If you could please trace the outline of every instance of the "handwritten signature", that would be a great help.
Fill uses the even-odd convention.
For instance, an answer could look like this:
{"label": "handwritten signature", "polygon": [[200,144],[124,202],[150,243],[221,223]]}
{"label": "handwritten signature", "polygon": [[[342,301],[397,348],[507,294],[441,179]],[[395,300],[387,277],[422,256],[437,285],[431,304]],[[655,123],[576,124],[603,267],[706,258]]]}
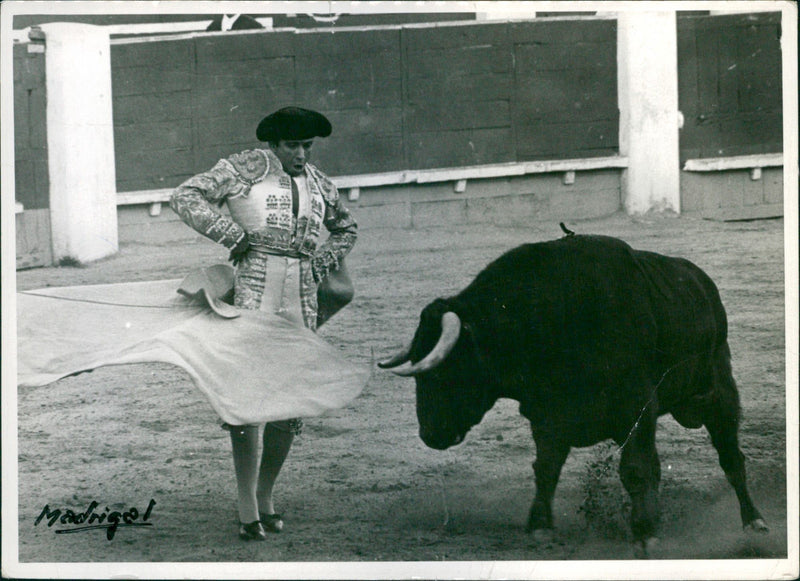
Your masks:
{"label": "handwritten signature", "polygon": [[47,526],[51,527],[58,522],[62,524],[85,525],[55,530],[56,534],[72,533],[96,529],[106,529],[106,534],[108,541],[113,539],[119,527],[133,527],[152,526],[153,522],[148,522],[152,514],[153,508],[156,504],[155,500],[151,499],[139,522],[140,511],[133,506],[125,512],[112,511],[107,507],[99,514],[94,510],[100,506],[97,501],[92,501],[85,512],[75,512],[69,509],[51,509],[47,503],[33,524],[37,526],[43,519],[47,519]]}

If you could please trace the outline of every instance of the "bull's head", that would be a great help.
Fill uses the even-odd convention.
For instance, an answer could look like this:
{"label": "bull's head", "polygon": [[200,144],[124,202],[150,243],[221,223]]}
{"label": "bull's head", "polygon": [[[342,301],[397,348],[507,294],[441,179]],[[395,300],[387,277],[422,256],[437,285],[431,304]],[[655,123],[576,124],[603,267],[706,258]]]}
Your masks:
{"label": "bull's head", "polygon": [[461,442],[471,427],[479,422],[487,410],[494,404],[496,397],[491,396],[491,391],[471,329],[450,306],[446,300],[438,299],[423,309],[415,336],[407,348],[385,361],[378,363],[380,367],[390,369],[397,375],[414,377],[416,382],[417,414],[420,427],[420,437],[427,446],[437,449],[445,449]]}

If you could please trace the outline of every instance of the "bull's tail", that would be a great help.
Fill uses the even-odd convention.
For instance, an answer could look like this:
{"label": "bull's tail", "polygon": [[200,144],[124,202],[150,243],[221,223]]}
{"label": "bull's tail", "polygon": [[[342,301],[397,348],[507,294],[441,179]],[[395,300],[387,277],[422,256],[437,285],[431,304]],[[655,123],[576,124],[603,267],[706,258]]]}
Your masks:
{"label": "bull's tail", "polygon": [[561,229],[567,236],[571,236],[576,235],[574,231],[569,230],[563,222],[560,222],[559,225]]}

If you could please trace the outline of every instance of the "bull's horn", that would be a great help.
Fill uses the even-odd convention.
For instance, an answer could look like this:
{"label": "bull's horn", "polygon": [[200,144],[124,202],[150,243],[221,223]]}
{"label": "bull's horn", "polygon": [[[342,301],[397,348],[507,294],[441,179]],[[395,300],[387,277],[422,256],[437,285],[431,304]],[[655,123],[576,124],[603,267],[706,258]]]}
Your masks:
{"label": "bull's horn", "polygon": [[385,369],[395,367],[399,365],[408,361],[411,348],[411,343],[409,343],[404,349],[385,361],[378,362],[377,365],[381,368]]}
{"label": "bull's horn", "polygon": [[422,360],[411,366],[392,370],[393,373],[402,376],[414,376],[432,369],[439,365],[449,354],[457,343],[460,334],[461,326],[461,321],[457,314],[452,312],[446,312],[442,317],[442,331],[439,339],[437,343],[428,355]]}

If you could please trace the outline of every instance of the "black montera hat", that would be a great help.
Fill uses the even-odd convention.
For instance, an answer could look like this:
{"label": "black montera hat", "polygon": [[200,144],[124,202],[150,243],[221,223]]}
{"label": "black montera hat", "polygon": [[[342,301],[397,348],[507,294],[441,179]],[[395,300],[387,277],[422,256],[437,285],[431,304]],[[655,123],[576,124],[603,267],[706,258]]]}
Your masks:
{"label": "black montera hat", "polygon": [[332,131],[332,126],[326,117],[318,112],[297,107],[286,107],[274,112],[261,120],[256,131],[257,138],[263,142],[273,142],[281,140],[303,140],[315,137],[328,137]]}

